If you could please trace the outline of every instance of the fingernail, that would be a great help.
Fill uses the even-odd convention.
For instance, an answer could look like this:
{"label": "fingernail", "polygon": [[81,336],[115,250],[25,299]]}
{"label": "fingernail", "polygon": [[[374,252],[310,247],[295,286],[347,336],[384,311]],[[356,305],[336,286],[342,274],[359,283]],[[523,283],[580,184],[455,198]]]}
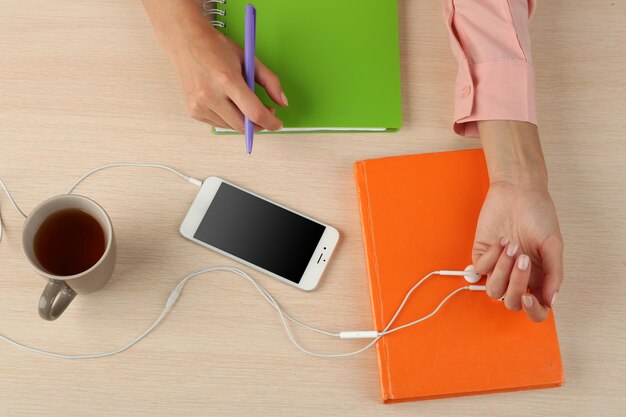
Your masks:
{"label": "fingernail", "polygon": [[288,106],[288,100],[284,92],[281,91],[281,96],[284,106]]}
{"label": "fingernail", "polygon": [[513,256],[515,255],[519,247],[519,244],[517,243],[513,243],[509,245],[507,249],[507,255],[512,257]]}
{"label": "fingernail", "polygon": [[556,303],[558,296],[558,292],[555,292],[553,295],[550,305],[550,307],[554,307]]}
{"label": "fingernail", "polygon": [[533,299],[532,296],[528,295],[523,295],[522,298],[523,304],[527,307],[532,307],[533,303]]}
{"label": "fingernail", "polygon": [[501,237],[500,244],[503,248],[504,247],[508,244],[509,240],[509,238],[505,237],[503,237],[502,239]]}
{"label": "fingernail", "polygon": [[523,254],[518,257],[517,265],[520,270],[523,271],[527,270],[530,261],[528,256],[524,254]]}

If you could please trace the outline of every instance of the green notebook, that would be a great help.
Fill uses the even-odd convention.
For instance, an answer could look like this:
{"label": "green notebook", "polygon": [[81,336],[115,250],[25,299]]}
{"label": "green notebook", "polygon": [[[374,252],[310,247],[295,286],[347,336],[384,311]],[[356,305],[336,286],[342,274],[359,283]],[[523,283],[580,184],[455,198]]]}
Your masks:
{"label": "green notebook", "polygon": [[[398,27],[398,6],[396,1],[382,2],[378,0],[342,0],[334,2],[323,2],[311,0],[227,0],[224,4],[210,5],[226,11],[225,15],[216,18],[225,25],[218,29],[243,47],[245,4],[253,4],[257,12],[256,56],[278,76],[289,101],[289,107],[281,108],[271,101],[262,87],[257,85],[256,93],[266,105],[273,105],[284,124],[284,131],[380,131],[397,130],[402,124]],[[217,128],[216,133],[225,133],[230,131]]]}

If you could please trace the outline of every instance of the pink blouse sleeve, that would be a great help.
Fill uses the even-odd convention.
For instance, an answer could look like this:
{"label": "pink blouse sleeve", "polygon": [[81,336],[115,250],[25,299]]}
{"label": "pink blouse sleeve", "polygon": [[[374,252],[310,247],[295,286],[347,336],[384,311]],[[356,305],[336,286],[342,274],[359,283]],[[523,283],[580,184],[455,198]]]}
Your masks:
{"label": "pink blouse sleeve", "polygon": [[537,124],[534,72],[532,64],[528,23],[535,6],[535,0],[443,0],[444,17],[448,26],[452,48],[458,62],[458,70],[455,89],[454,132],[466,136],[478,136],[477,120],[510,120],[525,121]]}

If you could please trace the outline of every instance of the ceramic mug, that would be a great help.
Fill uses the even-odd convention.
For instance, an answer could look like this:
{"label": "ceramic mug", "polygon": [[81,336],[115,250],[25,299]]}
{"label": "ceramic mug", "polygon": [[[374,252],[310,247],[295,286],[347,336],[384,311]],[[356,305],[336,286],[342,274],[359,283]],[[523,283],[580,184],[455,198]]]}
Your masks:
{"label": "ceramic mug", "polygon": [[[112,224],[110,218],[102,207],[94,201],[86,197],[77,195],[60,195],[51,198],[41,203],[33,210],[24,223],[22,238],[22,248],[27,259],[32,268],[48,281],[39,301],[39,315],[46,320],[56,320],[65,310],[77,295],[90,293],[98,290],[106,285],[112,276],[116,261],[116,243]],[[65,276],[51,274],[42,267],[35,254],[34,245],[35,236],[44,221],[53,214],[63,209],[78,209],[88,214],[98,222],[103,231],[106,244],[104,252],[98,261],[89,268],[77,274]]]}

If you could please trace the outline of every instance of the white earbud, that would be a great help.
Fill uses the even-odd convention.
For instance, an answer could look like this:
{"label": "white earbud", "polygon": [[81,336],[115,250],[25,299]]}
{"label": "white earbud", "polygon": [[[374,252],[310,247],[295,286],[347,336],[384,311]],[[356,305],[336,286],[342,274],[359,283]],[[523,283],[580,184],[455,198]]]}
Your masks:
{"label": "white earbud", "polygon": [[473,265],[470,265],[465,268],[466,275],[464,275],[466,281],[472,284],[479,282],[481,278],[481,274],[478,273]]}
{"label": "white earbud", "polygon": [[438,274],[444,276],[463,276],[468,283],[474,284],[481,280],[481,275],[476,271],[474,265],[470,265],[463,271],[447,270],[442,270],[438,271]]}

